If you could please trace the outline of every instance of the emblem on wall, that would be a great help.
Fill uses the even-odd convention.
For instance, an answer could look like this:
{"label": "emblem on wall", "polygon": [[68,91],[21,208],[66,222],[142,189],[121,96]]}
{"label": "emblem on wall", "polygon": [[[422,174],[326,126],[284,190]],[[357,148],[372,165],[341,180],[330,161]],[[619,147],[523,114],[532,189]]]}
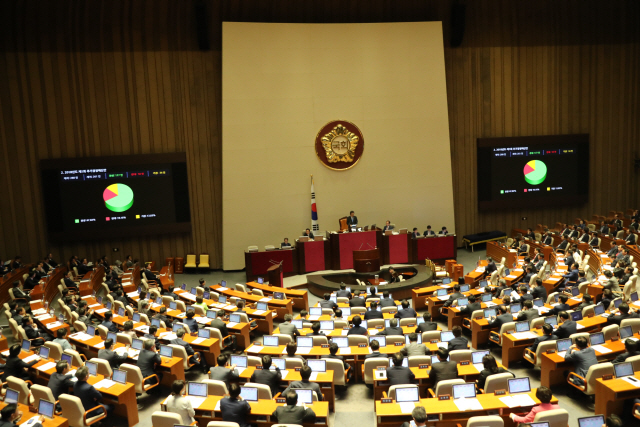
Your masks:
{"label": "emblem on wall", "polygon": [[364,146],[364,139],[362,133],[356,125],[350,122],[342,120],[336,120],[328,123],[321,128],[316,137],[315,144],[316,155],[321,162],[327,167],[334,170],[344,170],[349,169],[357,163],[363,154]]}

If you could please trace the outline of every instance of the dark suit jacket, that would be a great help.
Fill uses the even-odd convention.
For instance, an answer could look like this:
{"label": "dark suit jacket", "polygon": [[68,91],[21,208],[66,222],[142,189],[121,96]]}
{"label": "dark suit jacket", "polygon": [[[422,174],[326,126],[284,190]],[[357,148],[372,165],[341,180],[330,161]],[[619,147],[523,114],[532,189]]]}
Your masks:
{"label": "dark suit jacket", "polygon": [[301,406],[285,406],[278,406],[272,415],[280,424],[296,424],[301,425],[305,423],[314,423],[315,421],[316,415],[312,409]]}
{"label": "dark suit jacket", "polygon": [[569,336],[577,332],[577,323],[572,320],[567,320],[555,330],[554,335],[559,339],[569,338]]}
{"label": "dark suit jacket", "polygon": [[564,263],[566,266],[570,266],[574,264],[575,263],[575,259],[571,256],[567,256],[569,257],[564,258]]}
{"label": "dark suit jacket", "polygon": [[487,378],[490,376],[496,374],[509,372],[507,370],[502,367],[498,367],[498,368],[497,372],[493,373],[486,369],[484,369],[481,371],[477,381],[478,388],[484,389],[486,382]]}
{"label": "dark suit jacket", "polygon": [[182,323],[186,324],[189,328],[191,333],[192,332],[197,332],[199,328],[198,322],[194,319],[196,318],[188,319],[186,318],[182,320]]}
{"label": "dark suit jacket", "polygon": [[354,215],[353,217],[349,216],[347,218],[347,224],[350,228],[353,225],[357,225],[358,223],[358,221],[357,216]]}
{"label": "dark suit jacket", "polygon": [[431,370],[429,376],[430,381],[433,385],[434,391],[438,382],[442,380],[456,379],[458,376],[457,363],[452,361],[447,362],[442,362],[436,363],[431,366]]}
{"label": "dark suit jacket", "polygon": [[546,245],[551,245],[553,242],[553,238],[551,236],[547,236],[544,240],[543,243]]}
{"label": "dark suit jacket", "polygon": [[582,377],[586,377],[589,367],[598,363],[594,349],[590,347],[581,350],[577,350],[569,349],[565,355],[565,361],[573,363],[574,367],[574,372]]}
{"label": "dark suit jacket", "polygon": [[186,351],[188,356],[192,356],[195,352],[189,343],[181,339],[177,338],[170,341],[170,344],[179,345],[185,348]]}
{"label": "dark suit jacket", "polygon": [[451,306],[453,302],[459,298],[461,298],[465,296],[461,293],[459,292],[455,292],[451,294],[450,293],[449,299],[444,302],[444,306],[447,307]]}
{"label": "dark suit jacket", "polygon": [[534,299],[539,298],[541,298],[546,304],[547,295],[548,297],[546,289],[544,286],[536,286],[532,289],[531,294],[533,295]]}
{"label": "dark suit jacket", "polygon": [[210,369],[210,379],[221,381],[225,382],[228,386],[230,382],[237,382],[239,377],[236,369],[232,370],[225,367],[217,366]]}
{"label": "dark suit jacket", "polygon": [[612,363],[620,363],[625,362],[627,358],[639,355],[640,353],[640,352],[636,351],[637,352],[625,352],[617,356]]}
{"label": "dark suit jacket", "polygon": [[233,422],[238,423],[240,427],[248,427],[251,425],[246,421],[251,411],[251,407],[248,402],[244,400],[232,399],[229,397],[225,397],[220,400],[220,408],[222,415],[223,421],[228,422]]}
{"label": "dark suit jacket", "polygon": [[387,336],[391,335],[398,336],[402,336],[404,335],[403,328],[398,326],[399,327],[387,327],[378,333],[377,335]]}
{"label": "dark suit jacket", "polygon": [[497,328],[499,332],[499,330],[503,324],[507,323],[512,322],[514,321],[512,315],[508,313],[504,314],[502,314],[497,316],[494,320],[489,322],[490,329],[491,328]]}
{"label": "dark suit jacket", "polygon": [[375,319],[384,319],[383,313],[381,311],[373,310],[368,310],[364,315],[364,320]]}
{"label": "dark suit jacket", "polygon": [[476,303],[471,303],[469,304],[465,307],[460,310],[460,313],[464,316],[470,316],[474,311],[483,309],[482,308],[482,306],[480,302],[474,302]]}
{"label": "dark suit jacket", "polygon": [[369,358],[382,357],[386,357],[386,355],[381,354],[379,351],[375,351],[367,355],[365,355],[365,360]]}
{"label": "dark suit jacket", "polygon": [[107,327],[107,329],[111,332],[117,333],[118,332],[118,328],[116,324],[111,321],[106,321],[106,320],[102,322],[101,325]]}
{"label": "dark suit jacket", "polygon": [[349,290],[344,289],[346,290],[339,290],[336,292],[336,296],[338,297],[342,297],[351,298],[352,296]]}
{"label": "dark suit jacket", "polygon": [[84,409],[86,411],[102,403],[102,396],[100,392],[96,390],[93,386],[85,381],[78,380],[74,386],[74,395],[80,398]]}
{"label": "dark suit jacket", "polygon": [[402,319],[403,318],[413,318],[417,317],[417,312],[411,307],[409,307],[405,309],[401,309],[393,316],[396,318]]}
{"label": "dark suit jacket", "polygon": [[250,379],[250,382],[253,382],[266,385],[270,387],[272,395],[273,396],[279,392],[280,388],[279,383],[282,377],[282,375],[279,369],[274,370],[276,371],[266,370],[255,370]]}
{"label": "dark suit jacket", "polygon": [[108,350],[103,348],[98,351],[98,358],[103,359],[108,361],[112,369],[118,368],[121,364],[127,362],[128,357],[125,353],[121,356],[114,351],[110,349]]}
{"label": "dark suit jacket", "polygon": [[497,268],[496,264],[492,261],[485,267],[485,272],[489,275],[495,271],[497,270]]}
{"label": "dark suit jacket", "polygon": [[415,332],[420,333],[429,331],[433,331],[437,330],[437,323],[435,322],[424,322],[422,323],[417,325]]}
{"label": "dark suit jacket", "polygon": [[329,354],[330,355],[324,355],[320,357],[323,359],[336,359],[342,361],[344,366],[345,370],[349,367],[349,364],[348,363],[344,361],[344,356],[337,355],[333,355]]}
{"label": "dark suit jacket", "polygon": [[39,279],[35,278],[28,277],[25,281],[23,287],[24,285],[24,289],[28,290],[32,290],[34,287],[38,285],[38,280]]}
{"label": "dark suit jacket", "polygon": [[560,312],[564,311],[568,311],[572,308],[567,304],[558,303],[558,305],[556,306],[547,313],[547,316],[557,316]]}
{"label": "dark suit jacket", "polygon": [[449,351],[456,350],[467,350],[468,348],[468,342],[467,338],[463,337],[458,337],[449,341],[448,347]]}
{"label": "dark suit jacket", "polygon": [[380,298],[380,307],[389,307],[396,306],[396,304],[393,298]]}
{"label": "dark suit jacket", "polygon": [[55,372],[51,375],[48,385],[51,390],[55,400],[58,400],[59,396],[64,393],[68,394],[70,389],[74,388],[74,383],[71,379],[74,375],[66,375]]}
{"label": "dark suit jacket", "polygon": [[610,316],[606,321],[610,324],[615,324],[620,325],[622,321],[623,320],[627,319],[638,318],[638,317],[637,313],[623,314],[622,313],[614,316]]}
{"label": "dark suit jacket", "polygon": [[354,298],[350,299],[349,304],[350,307],[366,307],[366,302],[364,298],[356,297],[352,297]]}
{"label": "dark suit jacket", "polygon": [[361,326],[355,326],[348,330],[347,336],[348,335],[364,335],[366,336],[368,332],[366,331],[368,330]]}
{"label": "dark suit jacket", "polygon": [[319,384],[314,382],[307,381],[301,380],[303,381],[293,381],[289,386],[282,394],[286,396],[287,392],[291,389],[309,389],[314,390],[317,396],[318,401],[323,401],[323,396]]}
{"label": "dark suit jacket", "polygon": [[554,339],[552,335],[542,335],[537,337],[534,341],[533,345],[528,348],[533,352],[536,352],[537,348],[540,343],[545,341]]}
{"label": "dark suit jacket", "polygon": [[390,384],[391,385],[408,384],[412,384],[413,380],[415,380],[415,374],[408,368],[400,366],[400,367],[393,366],[386,369],[387,378]]}
{"label": "dark suit jacket", "polygon": [[155,366],[156,364],[160,365],[162,362],[161,356],[153,351],[145,349],[141,350],[138,358],[137,365],[140,369],[142,373],[143,378],[153,375],[155,372]]}
{"label": "dark suit jacket", "polygon": [[222,334],[223,338],[229,335],[227,327],[225,322],[218,318],[217,318],[213,320],[212,319],[211,326],[212,328],[216,328],[219,329],[221,334]]}

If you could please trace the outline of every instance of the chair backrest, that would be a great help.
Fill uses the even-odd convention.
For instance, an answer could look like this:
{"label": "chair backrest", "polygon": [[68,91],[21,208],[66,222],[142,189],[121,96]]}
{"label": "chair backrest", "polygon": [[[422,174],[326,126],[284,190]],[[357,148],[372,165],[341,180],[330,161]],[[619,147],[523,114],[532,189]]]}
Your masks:
{"label": "chair backrest", "polygon": [[251,290],[254,295],[263,296],[264,296],[264,294],[262,290],[260,289],[255,288]]}
{"label": "chair backrest", "polygon": [[365,384],[373,384],[373,372],[378,366],[382,366],[387,367],[389,362],[387,357],[376,357],[372,358],[364,360],[364,378]]}
{"label": "chair backrest", "polygon": [[116,340],[119,344],[120,343],[127,345],[132,345],[132,338],[130,335],[122,333],[117,333],[116,336]]}
{"label": "chair backrest", "polygon": [[422,341],[423,343],[427,343],[431,341],[432,340],[437,339],[439,342],[441,337],[441,332],[439,331],[427,331],[422,333]]}
{"label": "chair backrest", "polygon": [[555,296],[559,293],[557,292],[553,292],[548,295],[546,303],[549,304],[554,303],[555,299]]}
{"label": "chair backrest", "polygon": [[11,301],[15,300],[15,296],[14,295],[13,290],[14,289],[10,288],[8,290],[10,297]]}
{"label": "chair backrest", "polygon": [[186,351],[185,347],[184,347],[180,345],[173,344],[169,344],[170,347],[173,348],[173,353],[175,357],[181,357],[183,360],[183,365],[185,370],[187,370],[194,366],[189,364],[189,357]]}
{"label": "chair backrest", "polygon": [[585,394],[590,395],[594,395],[595,393],[596,381],[604,375],[613,374],[614,372],[613,368],[613,364],[609,362],[603,362],[590,366],[585,378],[586,387]]}
{"label": "chair backrest", "polygon": [[575,344],[575,342],[576,338],[581,337],[583,337],[587,339],[588,340],[590,334],[586,332],[582,332],[580,333],[576,333],[569,336],[572,340],[572,343]]}
{"label": "chair backrest", "polygon": [[405,338],[404,336],[396,335],[388,335],[390,336],[386,336],[386,344],[389,345],[395,345],[396,342],[400,342],[403,343],[405,342]]}
{"label": "chair backrest", "polygon": [[515,322],[508,322],[503,324],[502,323],[499,334],[499,342],[501,343],[502,338],[504,333],[515,330]]}
{"label": "chair backrest", "polygon": [[371,319],[367,321],[367,326],[369,329],[374,328],[378,326],[383,326],[383,328],[385,323],[384,319]]}
{"label": "chair backrest", "polygon": [[62,416],[68,420],[70,426],[77,427],[86,427],[87,425],[84,421],[84,414],[85,412],[81,401],[78,397],[67,394],[61,394],[59,397],[59,402],[61,406],[62,410]]}
{"label": "chair backrest", "polygon": [[408,363],[410,368],[414,367],[418,367],[422,364],[423,365],[425,364],[430,365],[431,363],[431,356],[427,356],[418,355],[414,356],[409,356],[408,359]]}
{"label": "chair backrest", "polygon": [[97,325],[96,328],[101,339],[105,340],[107,339],[107,335],[109,331],[107,327],[102,325]]}
{"label": "chair backrest", "polygon": [[247,365],[250,366],[261,366],[262,364],[261,358],[257,356],[247,356]]}
{"label": "chair backrest", "polygon": [[368,344],[368,340],[366,336],[362,335],[349,335],[348,338],[348,342],[349,346],[356,346],[363,343]]}
{"label": "chair backrest", "polygon": [[98,374],[102,375],[106,378],[111,378],[112,376],[112,369],[108,361],[104,359],[97,358],[93,358],[89,360],[97,364],[97,370]]}
{"label": "chair backrest", "polygon": [[390,306],[386,307],[382,307],[381,310],[382,314],[395,312],[397,311],[397,307],[395,306]]}
{"label": "chair backrest", "polygon": [[[334,320],[334,326],[336,329],[340,329],[348,326],[348,322],[345,320]],[[369,322],[370,322],[374,320],[382,320],[380,319],[373,319],[367,323],[370,324]]]}
{"label": "chair backrest", "polygon": [[567,427],[569,420],[569,414],[566,410],[562,409],[554,409],[556,410],[551,410],[540,412],[535,415],[534,422],[548,422],[550,427]]}
{"label": "chair backrest", "polygon": [[621,321],[620,327],[631,326],[634,334],[636,334],[639,330],[640,332],[640,319],[636,318],[632,318],[634,319],[625,319]]}
{"label": "chair backrest", "polygon": [[347,297],[337,297],[337,301],[338,305],[340,303],[347,303],[349,302],[349,298]]}
{"label": "chair backrest", "polygon": [[11,329],[13,333],[13,336],[14,340],[18,341],[20,338],[20,334],[18,328],[17,322],[14,320],[16,319],[8,318],[8,321]]}
{"label": "chair backrest", "polygon": [[544,319],[543,317],[539,317],[534,319],[530,321],[530,327],[532,330],[536,328],[541,327],[544,323]]}
{"label": "chair backrest", "polygon": [[179,300],[176,301],[176,305],[177,309],[183,312],[186,312],[186,306],[184,302]]}
{"label": "chair backrest", "polygon": [[[367,309],[364,307],[352,307],[351,310],[352,315],[358,314],[362,314],[366,313]],[[383,312],[384,314],[384,311]]]}
{"label": "chair backrest", "polygon": [[454,361],[458,363],[462,361],[471,361],[472,357],[471,354],[471,350],[454,350],[449,353],[450,357],[450,359],[448,360]]}
{"label": "chair backrest", "polygon": [[72,365],[75,366],[81,366],[85,365],[80,355],[76,350],[71,349],[67,349],[62,352],[65,354],[67,354],[72,356]]}
{"label": "chair backrest", "polygon": [[175,425],[182,425],[183,421],[181,415],[176,413],[160,411],[156,411],[152,413],[152,425],[155,427],[172,427]]}
{"label": "chair backrest", "polygon": [[239,315],[242,323],[250,323],[248,316],[246,313],[233,313]]}
{"label": "chair backrest", "polygon": [[536,362],[535,366],[541,366],[541,355],[545,353],[546,351],[547,350],[556,348],[556,341],[554,340],[548,340],[540,343],[539,344],[536,350]]}
{"label": "chair backrest", "polygon": [[303,362],[300,358],[295,358],[285,357],[285,366],[287,370],[289,369],[302,368],[303,366]]}
{"label": "chair backrest", "polygon": [[187,254],[186,259],[185,265],[186,264],[195,264],[196,262],[196,255],[194,254]]}
{"label": "chair backrest", "polygon": [[582,311],[583,318],[584,318],[595,315],[594,310],[595,304],[591,304],[583,308]]}
{"label": "chair backrest", "polygon": [[633,364],[634,372],[636,371],[640,371],[640,355],[635,355],[637,356],[628,357],[625,361]]}
{"label": "chair backrest", "polygon": [[388,397],[394,400],[395,400],[395,396],[396,394],[395,392],[397,387],[406,388],[418,388],[418,385],[410,384],[400,384],[398,385],[394,385],[390,387],[388,393]]}
{"label": "chair backrest", "polygon": [[37,384],[33,384],[31,387],[31,393],[33,397],[34,402],[33,403],[34,408],[38,408],[40,400],[46,400],[52,402],[56,402],[52,392],[50,388]]}
{"label": "chair backrest", "polygon": [[416,325],[417,323],[417,319],[415,318],[403,318],[399,320],[401,321],[400,322],[399,326],[407,326],[411,324]]}
{"label": "chair backrest", "polygon": [[499,416],[495,415],[488,416],[477,416],[469,418],[467,422],[467,427],[503,427],[504,423],[503,419]]}
{"label": "chair backrest", "polygon": [[206,327],[206,329],[210,331],[210,334],[211,338],[215,338],[222,342],[223,338],[221,333],[219,329],[218,328]]}
{"label": "chair backrest", "polygon": [[49,358],[56,360],[60,360],[63,353],[63,350],[61,345],[52,341],[49,341],[44,343],[45,347],[49,348],[50,352],[49,354]]}
{"label": "chair backrest", "polygon": [[228,394],[228,390],[226,385],[224,381],[215,380],[209,379],[200,380],[207,384],[208,391],[208,395],[217,396],[223,396]]}
{"label": "chair backrest", "polygon": [[312,336],[313,340],[313,346],[319,346],[323,344],[328,344],[328,338],[325,336]]}
{"label": "chair backrest", "polygon": [[333,371],[333,384],[335,385],[346,386],[344,363],[340,360],[336,359],[322,359],[326,361],[327,366],[327,370]]}
{"label": "chair backrest", "polygon": [[611,324],[613,325],[609,325],[602,328],[601,332],[603,332],[605,341],[609,341],[613,337],[618,337],[619,333],[619,326],[616,324]]}
{"label": "chair backrest", "polygon": [[322,308],[322,315],[329,315],[329,316],[333,314],[333,310],[330,308]]}
{"label": "chair backrest", "polygon": [[209,265],[209,255],[207,254],[200,254],[200,261],[199,266]]}
{"label": "chair backrest", "polygon": [[[233,422],[217,421],[210,421],[207,425],[207,427],[240,427],[238,423]],[[298,426],[301,427],[303,426]]]}
{"label": "chair backrest", "polygon": [[460,384],[464,384],[466,380],[458,378],[457,379],[445,380],[439,381],[436,387],[435,392],[436,397],[443,395],[452,395],[452,389],[453,385]]}
{"label": "chair backrest", "polygon": [[247,290],[244,284],[236,283],[235,287],[237,291],[245,292],[246,294]]}
{"label": "chair backrest", "polygon": [[291,335],[283,334],[273,334],[273,335],[278,337],[279,341],[279,345],[285,345],[293,341]]}
{"label": "chair backrest", "polygon": [[514,378],[513,374],[506,372],[508,373],[500,373],[491,375],[487,377],[484,389],[485,394],[489,393],[493,393],[497,390],[508,390],[508,380]]}
{"label": "chair backrest", "polygon": [[87,328],[87,327],[84,323],[77,320],[73,322],[73,324],[74,330],[78,332],[86,332]]}
{"label": "chair backrest", "polygon": [[19,378],[12,376],[8,376],[7,379],[8,387],[15,390],[19,392],[18,402],[24,405],[29,405],[29,400],[30,392],[26,382]]}
{"label": "chair backrest", "polygon": [[131,364],[124,363],[120,365],[120,369],[127,371],[127,382],[134,384],[135,391],[137,394],[141,394],[144,392],[143,383],[143,378],[142,373],[139,367]]}
{"label": "chair backrest", "polygon": [[253,387],[258,388],[258,399],[272,400],[272,394],[269,386],[264,384],[254,383],[248,382],[244,385],[247,387]]}

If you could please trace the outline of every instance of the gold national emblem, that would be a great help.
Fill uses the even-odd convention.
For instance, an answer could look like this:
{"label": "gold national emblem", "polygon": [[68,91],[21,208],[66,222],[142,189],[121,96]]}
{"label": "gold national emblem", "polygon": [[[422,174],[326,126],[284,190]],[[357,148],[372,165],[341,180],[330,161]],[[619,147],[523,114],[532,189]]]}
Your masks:
{"label": "gold national emblem", "polygon": [[322,127],[316,136],[315,147],[316,154],[321,163],[327,167],[334,170],[346,170],[352,168],[360,159],[363,153],[364,147],[364,138],[358,127],[353,123],[343,120],[335,120],[328,123]]}

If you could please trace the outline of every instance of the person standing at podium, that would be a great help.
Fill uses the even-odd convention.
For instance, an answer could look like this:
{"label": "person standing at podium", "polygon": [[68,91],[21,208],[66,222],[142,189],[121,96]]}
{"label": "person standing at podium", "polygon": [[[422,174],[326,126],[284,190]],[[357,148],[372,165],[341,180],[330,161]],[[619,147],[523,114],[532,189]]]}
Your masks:
{"label": "person standing at podium", "polygon": [[313,234],[310,230],[308,227],[304,232],[303,237],[305,236],[312,240],[314,239],[314,235]]}
{"label": "person standing at podium", "polygon": [[383,232],[389,231],[394,229],[393,225],[392,227],[389,220],[387,220],[383,229]]}
{"label": "person standing at podium", "polygon": [[284,238],[284,242],[282,243],[281,244],[281,249],[283,248],[287,248],[291,247],[291,245],[288,240],[288,238]]}
{"label": "person standing at podium", "polygon": [[349,229],[356,228],[358,224],[358,220],[356,216],[354,215],[354,211],[350,211],[349,217],[347,217],[347,225]]}

